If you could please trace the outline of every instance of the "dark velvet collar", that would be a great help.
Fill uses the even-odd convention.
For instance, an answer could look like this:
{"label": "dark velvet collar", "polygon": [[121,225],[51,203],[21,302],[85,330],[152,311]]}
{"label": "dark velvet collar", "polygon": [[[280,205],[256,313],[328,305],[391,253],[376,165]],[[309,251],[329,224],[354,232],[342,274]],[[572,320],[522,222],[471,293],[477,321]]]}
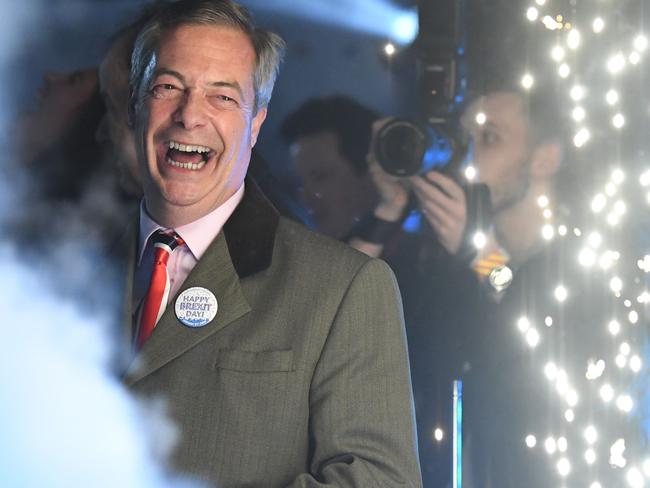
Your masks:
{"label": "dark velvet collar", "polygon": [[275,234],[279,220],[279,214],[252,179],[248,177],[245,181],[245,191],[242,200],[224,226],[224,233],[231,258],[235,269],[240,279],[244,278],[267,268],[271,264]]}

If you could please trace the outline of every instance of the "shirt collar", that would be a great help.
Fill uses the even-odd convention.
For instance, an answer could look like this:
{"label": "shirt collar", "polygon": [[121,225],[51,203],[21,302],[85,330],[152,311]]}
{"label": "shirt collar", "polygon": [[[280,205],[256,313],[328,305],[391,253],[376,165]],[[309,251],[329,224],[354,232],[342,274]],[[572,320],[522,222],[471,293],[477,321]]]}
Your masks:
{"label": "shirt collar", "polygon": [[[208,247],[217,236],[241,201],[244,194],[244,186],[243,182],[239,189],[227,200],[220,206],[206,215],[190,223],[178,227],[173,230],[183,239],[196,260],[200,260]],[[150,237],[155,231],[165,228],[153,220],[147,213],[143,199],[140,206],[140,217],[138,266],[140,265],[146,245]]]}

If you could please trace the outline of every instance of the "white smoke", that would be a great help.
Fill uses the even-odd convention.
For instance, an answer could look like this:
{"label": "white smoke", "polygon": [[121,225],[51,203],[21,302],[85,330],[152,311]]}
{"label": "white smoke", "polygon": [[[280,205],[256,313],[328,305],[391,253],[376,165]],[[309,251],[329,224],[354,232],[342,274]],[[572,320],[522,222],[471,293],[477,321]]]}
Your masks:
{"label": "white smoke", "polygon": [[[11,488],[163,488],[198,487],[198,484],[169,473],[165,467],[179,433],[166,416],[164,399],[143,403],[132,396],[114,372],[116,325],[114,309],[119,300],[114,275],[98,281],[96,271],[101,266],[94,240],[84,241],[83,218],[76,218],[72,208],[58,214],[57,225],[67,222],[71,228],[65,241],[52,243],[39,252],[38,258],[15,244],[4,225],[0,237],[0,348],[0,486]],[[0,0],[4,12],[13,12],[0,21],[0,78],[9,83],[14,79],[6,71],[6,61],[11,58],[10,50],[20,45],[38,13],[41,0],[31,0],[25,3]],[[29,205],[31,188],[24,185],[26,178],[11,165],[0,163],[0,221],[16,215],[21,206]],[[7,91],[0,94],[0,101],[6,109],[0,116],[0,128],[5,138],[8,133],[6,120],[11,106]]]}

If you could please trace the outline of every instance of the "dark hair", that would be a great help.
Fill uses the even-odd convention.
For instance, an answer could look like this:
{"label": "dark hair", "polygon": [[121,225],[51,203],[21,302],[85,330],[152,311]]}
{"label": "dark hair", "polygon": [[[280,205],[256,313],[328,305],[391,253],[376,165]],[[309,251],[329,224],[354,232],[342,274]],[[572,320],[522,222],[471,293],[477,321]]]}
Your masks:
{"label": "dark hair", "polygon": [[372,135],[372,123],[379,118],[378,114],[373,110],[348,97],[341,95],[336,95],[322,98],[311,98],[286,118],[281,127],[282,136],[289,145],[299,138],[321,132],[329,131],[335,134],[339,143],[339,150],[359,173],[367,172],[367,164],[366,159]]}
{"label": "dark hair", "polygon": [[474,81],[469,92],[468,101],[497,92],[514,93],[522,99],[529,126],[529,132],[530,142],[534,145],[546,142],[553,142],[565,145],[569,127],[565,108],[562,107],[562,95],[556,80],[543,78],[537,74],[534,78],[534,85],[526,90],[521,83],[521,79],[526,70],[522,69],[518,74],[508,70],[496,74],[487,72]]}

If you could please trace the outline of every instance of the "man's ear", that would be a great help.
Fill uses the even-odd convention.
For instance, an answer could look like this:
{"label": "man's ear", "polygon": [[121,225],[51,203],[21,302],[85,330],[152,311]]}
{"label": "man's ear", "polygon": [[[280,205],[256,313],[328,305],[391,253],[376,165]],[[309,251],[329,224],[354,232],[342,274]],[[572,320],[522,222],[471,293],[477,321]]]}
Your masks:
{"label": "man's ear", "polygon": [[532,176],[540,180],[547,180],[553,177],[558,170],[561,164],[563,156],[563,150],[562,145],[556,142],[544,142],[537,146],[533,152],[532,158],[531,171]]}
{"label": "man's ear", "polygon": [[251,148],[255,146],[261,127],[266,117],[267,113],[267,109],[266,107],[259,110],[252,120],[251,134],[251,138],[250,142],[251,144]]}

